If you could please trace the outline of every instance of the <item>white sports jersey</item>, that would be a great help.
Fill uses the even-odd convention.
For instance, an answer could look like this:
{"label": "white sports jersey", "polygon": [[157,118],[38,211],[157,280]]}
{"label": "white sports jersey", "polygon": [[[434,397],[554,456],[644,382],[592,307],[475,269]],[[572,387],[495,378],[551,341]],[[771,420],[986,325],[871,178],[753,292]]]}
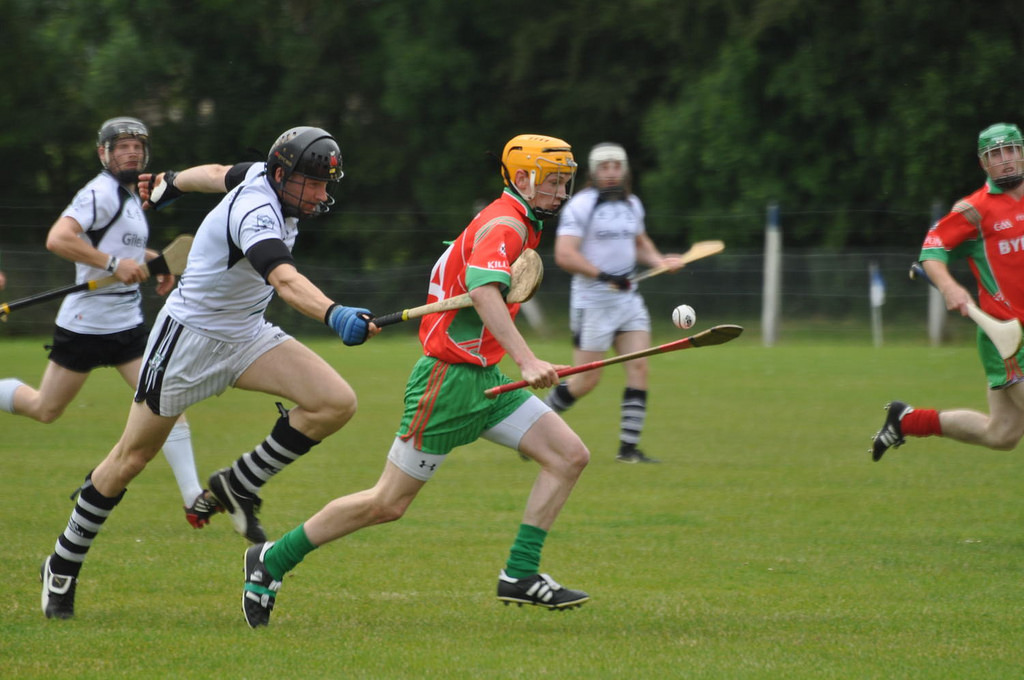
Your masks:
{"label": "white sports jersey", "polygon": [[165,307],[173,319],[195,332],[226,342],[248,341],[256,338],[265,322],[263,315],[275,291],[252,266],[243,254],[254,244],[267,239],[280,239],[291,250],[298,232],[297,218],[283,218],[279,199],[265,177],[265,164],[256,163],[249,168],[243,181],[225,196],[206,217],[197,231],[185,268],[178,285],[168,297]]}
{"label": "white sports jersey", "polygon": [[[575,236],[582,239],[580,247],[583,256],[602,271],[614,275],[631,275],[636,267],[636,237],[645,231],[644,210],[640,201],[634,194],[623,200],[598,202],[599,193],[595,187],[587,187],[572,197],[561,212],[557,235]],[[624,293],[611,288],[607,282],[577,274],[573,276],[571,287],[571,306],[579,308],[601,307],[621,301]]]}
{"label": "white sports jersey", "polygon": [[[62,213],[62,217],[72,217],[85,231],[79,237],[102,252],[123,259],[132,259],[140,263],[145,262],[145,250],[148,238],[148,226],[139,197],[123,188],[111,174],[105,171],[94,178],[77,193],[72,202]],[[118,283],[100,289],[67,295],[59,309],[56,321],[57,326],[80,334],[97,335],[119,332],[139,326],[143,321],[139,285]],[[76,262],[76,284],[109,276],[109,272]]]}

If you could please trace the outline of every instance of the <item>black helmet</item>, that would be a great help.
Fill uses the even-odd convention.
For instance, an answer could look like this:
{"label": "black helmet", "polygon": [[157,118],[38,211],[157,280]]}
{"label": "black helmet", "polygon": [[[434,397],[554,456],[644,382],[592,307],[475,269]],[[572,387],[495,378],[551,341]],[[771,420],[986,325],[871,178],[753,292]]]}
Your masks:
{"label": "black helmet", "polygon": [[[284,187],[293,174],[320,181],[337,182],[343,177],[341,152],[336,140],[324,130],[316,127],[300,126],[288,130],[275,141],[269,153],[267,163],[267,176],[273,187],[277,190],[282,202],[282,210],[287,217],[314,217],[327,212],[334,201],[329,195],[327,201],[319,204],[312,213],[304,214],[299,210],[298,199],[293,206],[284,200],[286,195],[296,198],[284,191]],[[284,173],[280,182],[276,181],[275,172],[277,167],[281,167]]]}
{"label": "black helmet", "polygon": [[109,119],[102,124],[97,135],[97,146],[104,150],[101,161],[104,168],[108,170],[111,149],[117,140],[129,137],[138,139],[142,142],[144,149],[143,159],[137,170],[117,172],[115,176],[120,182],[128,183],[136,181],[139,173],[145,170],[148,163],[150,152],[149,134],[146,125],[140,120],[130,117],[117,117]]}

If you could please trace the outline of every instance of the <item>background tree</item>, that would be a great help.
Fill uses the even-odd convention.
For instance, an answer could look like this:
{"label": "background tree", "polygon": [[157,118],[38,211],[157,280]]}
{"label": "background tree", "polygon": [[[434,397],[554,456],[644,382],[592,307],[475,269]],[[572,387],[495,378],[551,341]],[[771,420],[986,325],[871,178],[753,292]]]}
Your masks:
{"label": "background tree", "polygon": [[[341,142],[346,172],[331,216],[305,226],[300,249],[368,267],[426,259],[501,187],[492,154],[512,135],[536,129],[572,141],[582,162],[593,144],[615,140],[628,148],[652,231],[665,247],[681,247],[698,238],[721,237],[735,247],[758,247],[767,202],[781,203],[789,246],[837,248],[917,245],[936,201],[945,206],[982,182],[972,147],[977,131],[995,121],[1021,122],[1024,97],[1016,67],[1023,53],[1024,23],[1016,3],[1005,0],[981,4],[862,0],[828,8],[803,0],[596,3],[571,0],[530,13],[520,6],[451,0],[250,1],[242,5],[224,0],[92,0],[0,0],[5,87],[0,89],[0,149],[11,162],[0,185],[0,243],[42,247],[44,233],[75,190],[97,170],[92,144],[99,122],[114,114],[138,115],[152,127],[155,169],[263,158],[275,136],[295,123],[329,128]],[[156,240],[195,226],[212,199],[201,197],[177,204],[153,219]]]}

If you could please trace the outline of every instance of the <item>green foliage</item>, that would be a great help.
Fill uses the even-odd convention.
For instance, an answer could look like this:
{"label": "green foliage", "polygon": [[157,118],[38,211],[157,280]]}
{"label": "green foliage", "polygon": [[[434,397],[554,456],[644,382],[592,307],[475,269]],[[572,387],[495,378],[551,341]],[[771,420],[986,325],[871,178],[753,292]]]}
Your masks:
{"label": "green foliage", "polygon": [[[947,207],[982,181],[970,144],[979,129],[1000,119],[1016,123],[1024,102],[1012,71],[1024,47],[1024,24],[1017,4],[862,0],[829,8],[804,0],[596,3],[571,0],[533,14],[516,5],[432,0],[410,3],[367,0],[318,4],[309,0],[169,3],[163,0],[77,2],[2,0],[5,86],[0,94],[0,151],[19,164],[0,190],[0,223],[17,225],[16,211],[32,205],[56,212],[97,168],[90,143],[100,120],[121,113],[141,116],[153,130],[154,163],[160,168],[261,159],[278,133],[297,124],[321,124],[341,140],[346,172],[336,215],[309,231],[318,249],[335,253],[340,262],[402,262],[413,253],[432,252],[500,190],[500,177],[487,152],[497,152],[511,135],[533,130],[564,137],[584,159],[591,146],[610,139],[626,145],[658,244],[676,250],[695,238],[721,237],[737,248],[758,245],[766,203],[779,201],[788,245],[834,249],[918,244],[935,201]],[[42,223],[33,230],[4,230],[3,242],[41,243]]]}

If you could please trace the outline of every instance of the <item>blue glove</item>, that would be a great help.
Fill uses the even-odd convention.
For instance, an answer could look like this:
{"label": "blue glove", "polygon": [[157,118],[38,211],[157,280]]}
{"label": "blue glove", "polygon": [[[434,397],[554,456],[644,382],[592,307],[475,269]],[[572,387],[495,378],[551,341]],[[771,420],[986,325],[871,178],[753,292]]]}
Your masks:
{"label": "blue glove", "polygon": [[351,346],[362,344],[367,339],[369,322],[374,317],[368,309],[349,307],[334,303],[328,310],[325,316],[325,323],[336,332],[346,345]]}

